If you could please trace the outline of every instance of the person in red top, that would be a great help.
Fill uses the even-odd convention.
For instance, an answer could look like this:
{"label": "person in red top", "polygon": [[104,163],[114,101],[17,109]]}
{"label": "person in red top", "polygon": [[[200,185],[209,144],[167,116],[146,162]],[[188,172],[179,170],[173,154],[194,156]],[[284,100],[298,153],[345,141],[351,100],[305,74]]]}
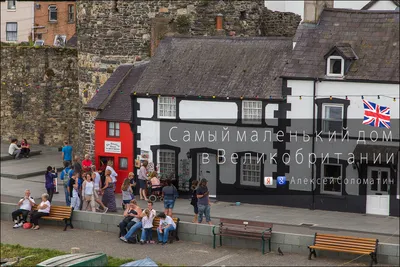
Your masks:
{"label": "person in red top", "polygon": [[30,145],[27,141],[27,139],[23,139],[21,142],[21,152],[20,154],[24,157],[29,158],[30,149]]}
{"label": "person in red top", "polygon": [[88,153],[87,155],[86,153],[85,158],[82,162],[82,170],[85,172],[89,172],[91,171],[92,161],[91,162],[90,157]]}

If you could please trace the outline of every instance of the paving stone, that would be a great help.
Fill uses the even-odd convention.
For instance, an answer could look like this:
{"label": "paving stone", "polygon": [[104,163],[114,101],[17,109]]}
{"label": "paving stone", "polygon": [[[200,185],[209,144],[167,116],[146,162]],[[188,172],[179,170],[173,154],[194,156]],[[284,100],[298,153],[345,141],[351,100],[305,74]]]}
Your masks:
{"label": "paving stone", "polygon": [[394,256],[398,256],[399,254],[399,247],[398,245],[386,244],[379,244],[378,247],[378,253],[383,255]]}
{"label": "paving stone", "polygon": [[285,238],[283,243],[286,244],[295,245],[299,245],[300,243],[299,238],[300,240],[300,236],[299,235],[291,234],[285,234]]}

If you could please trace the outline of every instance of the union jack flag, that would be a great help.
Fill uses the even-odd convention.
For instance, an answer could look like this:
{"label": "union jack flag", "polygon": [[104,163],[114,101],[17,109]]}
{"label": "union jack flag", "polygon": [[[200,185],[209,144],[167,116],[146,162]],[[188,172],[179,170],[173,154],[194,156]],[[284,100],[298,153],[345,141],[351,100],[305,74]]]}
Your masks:
{"label": "union jack flag", "polygon": [[390,108],[388,107],[381,106],[375,103],[369,101],[363,100],[364,110],[364,119],[363,124],[366,125],[370,125],[370,126],[383,128],[384,127],[389,129],[390,127]]}

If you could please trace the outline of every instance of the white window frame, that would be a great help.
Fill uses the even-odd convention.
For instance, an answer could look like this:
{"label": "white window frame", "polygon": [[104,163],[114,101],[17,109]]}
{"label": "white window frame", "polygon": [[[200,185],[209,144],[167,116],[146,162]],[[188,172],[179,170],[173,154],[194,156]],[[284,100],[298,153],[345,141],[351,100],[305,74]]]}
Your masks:
{"label": "white window frame", "polygon": [[[16,11],[16,9],[17,1],[15,0],[7,0],[7,11]],[[10,3],[13,3],[13,6],[12,4],[10,9]]]}
{"label": "white window frame", "polygon": [[[327,60],[327,71],[326,75],[330,77],[343,77],[344,75],[344,59],[340,56],[329,56]],[[341,60],[341,74],[331,73],[331,60]]]}
{"label": "white window frame", "polygon": [[[56,5],[49,5],[48,8],[48,18],[50,22],[57,22],[58,20],[58,10]],[[56,14],[57,18],[56,20],[51,19],[51,13],[55,11],[52,11],[52,9],[55,9]]]}
{"label": "white window frame", "polygon": [[[17,42],[18,40],[18,22],[6,22],[6,26],[5,24],[6,30],[6,41],[9,42]],[[8,35],[8,24],[15,24],[16,26],[16,39],[14,40],[9,40]]]}
{"label": "white window frame", "polygon": [[[324,188],[326,178],[327,179],[333,180],[331,179],[343,179],[342,175],[343,171],[343,166],[340,164],[332,164],[328,163],[330,164],[321,164],[322,168],[321,169],[322,172],[321,177],[321,186],[320,188],[321,194],[338,195],[342,195],[343,187],[343,181],[341,181],[340,186],[340,192],[329,191],[325,191]],[[338,177],[325,177],[325,165],[338,166],[340,167],[340,176]]]}
{"label": "white window frame", "polygon": [[[326,107],[340,107],[342,110],[341,118],[342,124],[342,126],[339,132],[336,132],[337,135],[342,135],[343,128],[344,112],[344,105],[340,104],[331,104],[325,103],[327,104],[322,104],[322,125],[321,130],[325,133],[329,133],[329,129],[327,132],[325,129],[325,120],[334,121],[336,120],[327,118],[326,117]],[[333,133],[332,131],[331,133]]]}
{"label": "white window frame", "polygon": [[[257,164],[257,157],[253,156],[249,158],[245,157],[246,156],[241,156],[240,161],[241,166],[240,169],[240,184],[245,186],[249,186],[260,187],[262,179],[263,174],[261,173],[262,169],[261,161],[260,160]],[[259,173],[258,177],[254,176],[259,181],[249,181],[249,179],[244,180],[245,175],[244,174],[245,171],[249,173],[254,172],[259,172]],[[249,174],[245,176],[251,178],[253,177],[253,175]]]}
{"label": "white window frame", "polygon": [[[75,5],[73,4],[69,4],[68,7],[68,23],[74,23],[75,21]],[[70,17],[72,13],[72,18],[72,20]],[[72,8],[72,12],[71,11],[71,6]]]}
{"label": "white window frame", "polygon": [[[261,124],[262,120],[262,101],[244,100],[242,102],[242,123],[249,124]],[[254,113],[258,113],[259,111],[259,115]],[[249,106],[252,105],[252,107]]]}
{"label": "white window frame", "polygon": [[[107,137],[115,137],[117,138],[121,136],[121,134],[120,123],[118,122],[111,121],[107,121]],[[114,134],[110,135],[110,125],[113,124],[113,133]],[[118,136],[116,133],[118,130]]]}
{"label": "white window frame", "polygon": [[[158,114],[158,118],[169,119],[176,119],[177,114],[176,113],[176,98],[172,97],[165,97],[161,96],[159,97],[158,98],[158,109],[157,107]],[[171,111],[173,114],[174,115],[170,116],[165,115],[165,112],[169,112],[169,110],[164,109],[168,107],[169,105],[171,109]],[[167,103],[167,100],[171,102]]]}
{"label": "white window frame", "polygon": [[[161,171],[161,167],[163,164],[167,164],[172,165],[167,169],[172,169],[174,176],[171,178],[175,179],[177,174],[175,173],[176,167],[175,165],[176,159],[177,156],[175,151],[174,150],[166,149],[158,149],[157,152],[157,157],[158,167],[158,172],[160,176],[164,176],[165,178],[169,177],[170,172],[166,173],[165,173]],[[167,160],[161,158],[162,153],[172,153],[173,155],[173,159],[171,156],[171,158],[173,162],[167,162]]]}

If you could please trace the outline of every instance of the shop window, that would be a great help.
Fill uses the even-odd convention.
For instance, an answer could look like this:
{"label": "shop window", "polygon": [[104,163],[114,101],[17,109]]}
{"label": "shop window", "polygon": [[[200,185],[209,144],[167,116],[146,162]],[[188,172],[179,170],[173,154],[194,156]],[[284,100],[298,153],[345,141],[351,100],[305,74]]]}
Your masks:
{"label": "shop window", "polygon": [[257,124],[261,123],[262,117],[262,102],[260,101],[243,101],[242,104],[242,110],[243,114],[242,119],[243,119],[243,123],[252,123]]}
{"label": "shop window", "polygon": [[109,137],[119,137],[120,135],[120,123],[118,122],[108,122],[107,124],[108,128],[107,132]]}
{"label": "shop window", "polygon": [[119,160],[119,169],[122,170],[127,170],[128,168],[128,158],[120,157]]}
{"label": "shop window", "polygon": [[158,150],[158,154],[159,172],[161,177],[163,178],[167,178],[174,179],[175,177],[175,160],[176,154],[175,156],[175,151],[169,150]]}
{"label": "shop window", "polygon": [[255,186],[259,187],[261,183],[260,183],[262,175],[261,170],[261,161],[258,162],[256,157],[250,156],[252,157],[247,157],[243,156],[245,157],[241,157],[241,169],[240,184],[243,185],[251,186]]}
{"label": "shop window", "polygon": [[342,194],[342,183],[341,179],[342,167],[341,165],[329,164],[324,164],[323,167],[323,176],[322,180],[321,193],[327,194],[340,195]]}

